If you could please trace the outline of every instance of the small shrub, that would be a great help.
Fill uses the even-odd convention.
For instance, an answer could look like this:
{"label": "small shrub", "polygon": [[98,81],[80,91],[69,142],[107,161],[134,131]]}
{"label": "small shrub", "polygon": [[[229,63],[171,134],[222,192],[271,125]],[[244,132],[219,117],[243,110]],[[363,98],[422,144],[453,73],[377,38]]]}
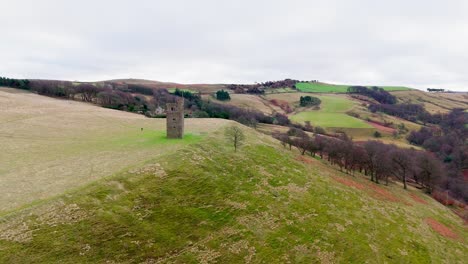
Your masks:
{"label": "small shrub", "polygon": [[319,126],[316,126],[314,130],[316,134],[326,134],[326,133],[325,129]]}
{"label": "small shrub", "polygon": [[300,106],[305,107],[312,106],[316,106],[321,104],[321,100],[319,98],[310,96],[301,96],[300,99]]}
{"label": "small shrub", "polygon": [[228,92],[223,90],[220,90],[216,92],[216,99],[217,99],[221,101],[226,101],[231,99],[230,96]]}

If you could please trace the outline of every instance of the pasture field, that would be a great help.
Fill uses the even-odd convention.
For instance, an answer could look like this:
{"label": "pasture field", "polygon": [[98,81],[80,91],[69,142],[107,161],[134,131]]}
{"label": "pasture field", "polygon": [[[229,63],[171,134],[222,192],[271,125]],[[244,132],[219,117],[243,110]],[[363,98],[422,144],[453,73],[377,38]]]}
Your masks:
{"label": "pasture field", "polygon": [[361,120],[347,115],[342,113],[331,113],[316,111],[306,111],[298,113],[291,117],[291,120],[302,123],[306,121],[310,121],[313,126],[319,126],[325,128],[373,128],[365,122]]}
{"label": "pasture field", "polygon": [[290,117],[294,122],[301,122],[310,121],[313,126],[320,126],[326,128],[373,128],[368,124],[360,119],[347,115],[346,111],[350,110],[355,104],[353,101],[344,96],[320,95],[315,96],[320,98],[322,102],[320,106],[320,110],[302,111],[295,114]]}
{"label": "pasture field", "polygon": [[182,140],[169,140],[165,138],[165,119],[150,119],[140,115],[108,109],[74,101],[59,100],[8,88],[0,88],[0,194],[0,214],[38,200],[50,198],[67,190],[93,181],[167,152],[171,152],[185,145],[196,142],[205,134],[222,126],[226,121],[209,119],[186,119],[186,137]]}
{"label": "pasture field", "polygon": [[297,92],[297,90],[287,87],[283,88],[281,88],[269,89],[270,88],[265,89],[265,94],[269,94],[282,93],[292,93]]}
{"label": "pasture field", "polygon": [[299,107],[299,101],[301,96],[310,96],[310,94],[306,93],[294,92],[296,93],[278,93],[268,94],[264,96],[269,100],[275,99],[278,100],[286,101],[291,107],[296,108],[294,107]]}
{"label": "pasture field", "polygon": [[324,161],[283,148],[275,139],[244,127],[248,142],[236,152],[226,141],[221,130],[216,130],[200,140],[171,152],[163,153],[159,156],[148,156],[141,165],[105,178],[32,208],[18,212],[0,220],[0,263],[46,263],[59,261],[65,263],[314,263],[465,263],[467,256],[467,231],[462,220],[448,209],[414,188],[407,190],[392,182],[387,186],[375,184],[359,173],[353,176],[341,172]]}
{"label": "pasture field", "polygon": [[[296,86],[297,89],[302,92],[315,93],[346,93],[349,86],[353,86],[351,85],[340,85],[324,83],[316,82],[318,83],[297,83]],[[396,91],[407,90],[411,90],[413,89],[407,87],[393,86],[378,86],[388,91]]]}

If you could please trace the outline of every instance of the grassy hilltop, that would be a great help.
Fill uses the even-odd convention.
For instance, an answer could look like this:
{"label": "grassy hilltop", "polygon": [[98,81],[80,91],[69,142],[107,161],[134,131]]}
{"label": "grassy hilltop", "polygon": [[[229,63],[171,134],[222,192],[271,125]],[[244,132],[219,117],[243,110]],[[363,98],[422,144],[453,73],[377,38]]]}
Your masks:
{"label": "grassy hilltop", "polygon": [[[302,92],[317,93],[346,93],[348,88],[351,85],[342,85],[332,84],[317,82],[302,82],[296,84],[297,89]],[[412,90],[412,89],[408,87],[396,86],[378,86],[380,87],[387,91],[401,91]]]}
{"label": "grassy hilltop", "polygon": [[[247,143],[237,152],[225,141],[222,128],[231,122],[207,119],[188,120],[187,127],[199,135],[187,142],[164,141],[158,132],[131,135],[123,140],[118,139],[108,144],[131,146],[141,141],[147,151],[134,162],[123,167],[115,167],[104,177],[98,177],[64,187],[59,195],[50,196],[46,199],[23,205],[23,209],[16,208],[0,218],[0,263],[43,263],[59,261],[65,263],[285,263],[291,262],[310,263],[464,263],[468,256],[467,232],[462,220],[445,207],[414,189],[406,190],[394,182],[388,186],[372,184],[360,174],[353,176],[341,172],[324,161],[305,156],[283,148],[277,141],[252,129],[243,127],[247,137]],[[42,149],[35,148],[36,155],[50,151],[65,153],[66,147],[58,148],[36,136],[30,138],[25,137],[13,139],[20,144],[42,144]],[[126,113],[116,112],[116,119],[136,129],[142,124],[154,125],[153,132],[160,125],[156,119],[141,119],[129,121]],[[24,118],[15,125],[25,133],[49,124],[48,119],[30,123]],[[100,131],[92,121],[85,126],[76,126],[73,139],[85,131],[91,136]],[[16,156],[31,155],[24,146],[16,151]],[[71,124],[79,121],[76,116],[63,113]],[[108,156],[112,149],[107,148],[94,158]],[[46,174],[36,174],[45,179],[34,184],[49,182]],[[109,128],[107,135],[119,130],[117,126]],[[149,137],[162,142],[148,144]],[[130,153],[138,153],[137,148],[129,147]],[[89,112],[98,111],[97,107],[89,106]],[[76,177],[81,178],[79,168],[75,168]],[[116,149],[126,156],[132,156],[121,149]],[[76,106],[70,106],[69,112],[73,113]],[[67,177],[59,181],[73,180]],[[122,162],[110,160],[111,164]],[[98,174],[99,166],[94,169]]]}

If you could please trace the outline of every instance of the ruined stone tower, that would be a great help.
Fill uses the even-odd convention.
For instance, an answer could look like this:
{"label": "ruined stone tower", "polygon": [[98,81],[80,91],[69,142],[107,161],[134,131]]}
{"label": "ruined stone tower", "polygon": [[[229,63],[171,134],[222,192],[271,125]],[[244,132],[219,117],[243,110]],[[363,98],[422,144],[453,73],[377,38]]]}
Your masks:
{"label": "ruined stone tower", "polygon": [[167,138],[182,138],[184,131],[184,98],[177,97],[175,103],[167,103],[166,115],[167,125]]}

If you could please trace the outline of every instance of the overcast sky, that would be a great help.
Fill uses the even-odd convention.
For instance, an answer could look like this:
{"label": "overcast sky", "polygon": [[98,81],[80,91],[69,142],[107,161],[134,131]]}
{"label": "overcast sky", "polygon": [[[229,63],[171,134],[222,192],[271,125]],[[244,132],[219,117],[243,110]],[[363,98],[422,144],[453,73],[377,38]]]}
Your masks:
{"label": "overcast sky", "polygon": [[289,78],[351,84],[404,85],[420,88],[437,87],[468,91],[468,0],[350,0],[266,1],[244,0],[226,1],[218,0],[208,1],[92,0],[69,1],[57,0],[0,0],[0,75],[19,78],[63,79],[91,81],[118,78],[139,78],[186,83],[248,83]]}

